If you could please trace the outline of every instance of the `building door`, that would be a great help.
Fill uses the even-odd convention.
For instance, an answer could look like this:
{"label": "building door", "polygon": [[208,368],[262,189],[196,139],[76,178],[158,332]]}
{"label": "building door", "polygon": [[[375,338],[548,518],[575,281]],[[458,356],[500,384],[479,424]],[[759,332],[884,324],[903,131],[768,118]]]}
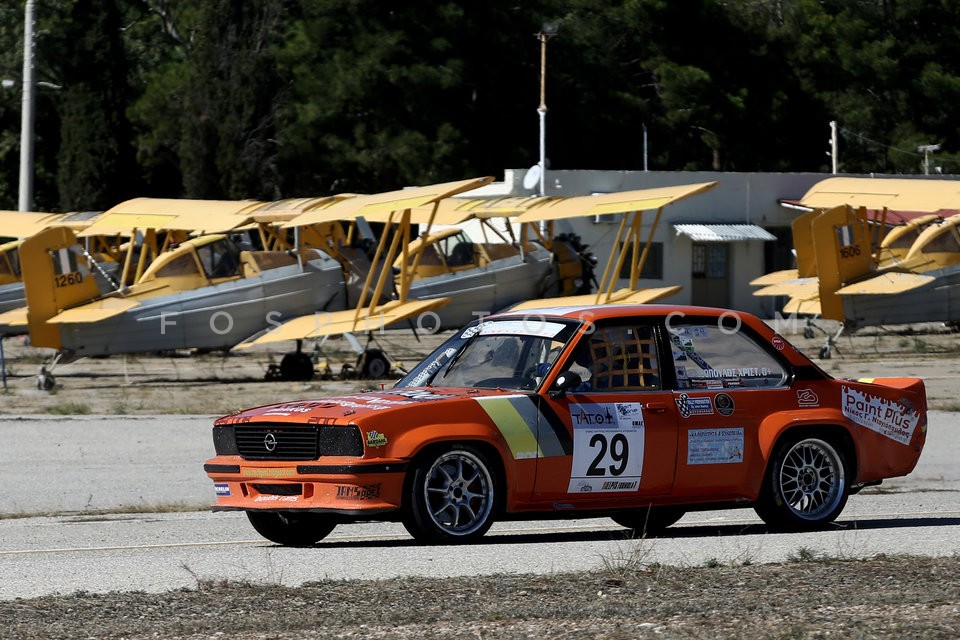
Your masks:
{"label": "building door", "polygon": [[695,305],[725,308],[729,306],[730,298],[729,265],[729,243],[692,243],[692,280],[691,303]]}

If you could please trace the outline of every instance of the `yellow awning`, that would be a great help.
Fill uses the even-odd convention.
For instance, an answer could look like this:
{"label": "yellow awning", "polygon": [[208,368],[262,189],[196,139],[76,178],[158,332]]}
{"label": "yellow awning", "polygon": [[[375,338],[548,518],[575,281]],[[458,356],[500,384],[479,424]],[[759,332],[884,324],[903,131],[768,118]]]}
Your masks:
{"label": "yellow awning", "polygon": [[[343,220],[352,220],[361,216],[370,222],[387,222],[391,212],[411,209],[411,223],[421,224],[429,221],[429,208],[421,209],[427,205],[488,184],[492,181],[491,177],[480,178],[405,189],[382,193],[356,196],[337,200],[310,210],[284,224],[283,227],[294,227]],[[434,222],[438,224],[456,224],[468,218],[469,214],[451,213],[442,217],[438,215]]]}
{"label": "yellow awning", "polygon": [[627,191],[597,195],[553,199],[516,217],[517,222],[529,222],[619,213],[657,209],[685,198],[705,192],[713,188],[717,182],[703,183]]}
{"label": "yellow awning", "polygon": [[960,209],[960,181],[954,180],[924,179],[852,178],[829,178],[818,183],[809,190],[800,201],[802,205],[817,209],[847,205],[855,208],[862,207],[875,210],[887,209],[901,211],[934,213],[941,210],[951,210]]}

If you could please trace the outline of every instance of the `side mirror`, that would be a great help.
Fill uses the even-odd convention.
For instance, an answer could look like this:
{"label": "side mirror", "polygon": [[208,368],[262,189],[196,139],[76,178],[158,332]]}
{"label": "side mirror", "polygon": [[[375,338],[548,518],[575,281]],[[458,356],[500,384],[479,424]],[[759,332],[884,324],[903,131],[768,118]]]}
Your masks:
{"label": "side mirror", "polygon": [[567,371],[560,374],[556,379],[553,386],[553,390],[550,396],[555,398],[564,396],[568,390],[578,387],[582,382],[581,377],[576,372]]}

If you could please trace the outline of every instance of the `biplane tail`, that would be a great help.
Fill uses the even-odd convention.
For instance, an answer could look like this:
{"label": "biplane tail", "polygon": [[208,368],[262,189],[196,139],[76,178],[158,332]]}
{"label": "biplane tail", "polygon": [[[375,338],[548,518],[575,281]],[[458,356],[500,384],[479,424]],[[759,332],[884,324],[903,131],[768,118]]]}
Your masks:
{"label": "biplane tail", "polygon": [[82,246],[71,229],[64,227],[53,227],[40,232],[22,242],[20,252],[24,286],[28,309],[27,316],[32,346],[62,349],[60,326],[46,322],[64,310],[97,298],[102,294]]}
{"label": "biplane tail", "polygon": [[876,265],[871,249],[871,231],[866,211],[862,208],[856,209],[844,205],[820,212],[811,222],[811,243],[816,262],[816,273],[818,277],[821,315],[825,318],[844,321],[843,299],[838,292],[848,284],[872,272]]}

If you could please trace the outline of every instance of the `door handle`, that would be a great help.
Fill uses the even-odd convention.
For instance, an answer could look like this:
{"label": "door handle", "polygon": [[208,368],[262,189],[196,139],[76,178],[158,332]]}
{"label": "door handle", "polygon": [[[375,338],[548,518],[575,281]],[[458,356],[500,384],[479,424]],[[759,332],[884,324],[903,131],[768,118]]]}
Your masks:
{"label": "door handle", "polygon": [[663,412],[667,410],[667,404],[660,402],[649,402],[645,404],[645,410],[656,413]]}

